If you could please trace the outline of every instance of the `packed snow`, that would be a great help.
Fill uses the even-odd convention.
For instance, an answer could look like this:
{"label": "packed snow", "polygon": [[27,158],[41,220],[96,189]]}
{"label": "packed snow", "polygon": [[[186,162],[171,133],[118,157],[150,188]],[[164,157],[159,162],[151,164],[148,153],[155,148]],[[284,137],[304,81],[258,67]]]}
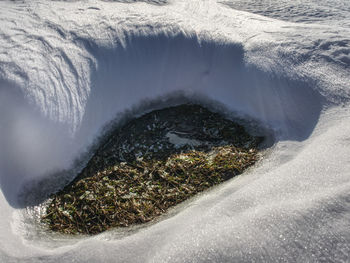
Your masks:
{"label": "packed snow", "polygon": [[[345,0],[297,1],[276,0],[248,1],[180,0],[122,1],[83,0],[61,1],[36,0],[10,1],[0,1],[0,262],[292,262],[348,262],[350,257],[350,107],[350,2]],[[65,237],[45,232],[36,225],[40,197],[35,201],[35,192],[45,192],[60,186],[73,175],[65,171],[73,168],[108,125],[119,120],[139,115],[154,108],[165,107],[182,101],[196,101],[224,111],[229,115],[243,117],[274,133],[275,143],[256,167],[224,184],[181,204],[159,222],[130,230],[112,230],[93,237]]]}

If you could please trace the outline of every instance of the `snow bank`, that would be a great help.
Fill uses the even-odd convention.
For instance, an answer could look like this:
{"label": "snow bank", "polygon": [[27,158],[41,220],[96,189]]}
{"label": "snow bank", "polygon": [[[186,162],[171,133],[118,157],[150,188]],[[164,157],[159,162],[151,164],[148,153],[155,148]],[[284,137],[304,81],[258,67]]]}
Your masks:
{"label": "snow bank", "polygon": [[[349,180],[348,175],[348,111],[341,108],[349,102],[349,29],[323,25],[303,25],[284,22],[230,9],[213,1],[172,1],[161,6],[138,1],[132,4],[93,0],[64,2],[58,1],[0,2],[0,184],[1,190],[0,207],[4,212],[0,218],[1,243],[0,258],[4,261],[72,261],[156,261],[280,261],[345,260],[349,253],[349,220],[350,210],[348,204]],[[121,239],[117,230],[96,237],[71,240],[42,236],[26,230],[27,221],[21,218],[21,205],[17,199],[22,187],[37,179],[70,167],[72,163],[100,132],[101,128],[119,114],[127,116],[138,114],[151,108],[188,99],[199,100],[212,105],[223,105],[228,110],[256,120],[275,132],[278,143],[258,168],[183,205],[175,216]]]}

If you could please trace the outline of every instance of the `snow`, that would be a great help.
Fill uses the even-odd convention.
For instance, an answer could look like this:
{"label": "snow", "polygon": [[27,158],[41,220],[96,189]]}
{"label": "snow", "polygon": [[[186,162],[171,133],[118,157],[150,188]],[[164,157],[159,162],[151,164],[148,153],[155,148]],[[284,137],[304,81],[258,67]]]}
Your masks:
{"label": "snow", "polygon": [[[180,0],[158,1],[38,1],[0,1],[0,10],[0,262],[198,262],[267,261],[347,262],[350,256],[350,181],[349,172],[350,140],[349,110],[350,86],[350,5],[348,1],[240,1]],[[275,133],[277,142],[256,168],[181,205],[160,222],[128,232],[114,230],[94,237],[68,238],[43,234],[33,226],[32,216],[17,199],[23,188],[44,177],[57,176],[85,151],[107,123],[116,118],[138,115],[151,109],[188,99],[200,101],[258,121]]]}
{"label": "snow", "polygon": [[192,146],[197,146],[201,144],[201,142],[197,140],[194,139],[190,139],[181,137],[174,133],[170,132],[168,132],[165,136],[170,140],[168,141],[176,146],[174,147],[176,147],[180,148],[181,146],[188,145],[194,147]]}

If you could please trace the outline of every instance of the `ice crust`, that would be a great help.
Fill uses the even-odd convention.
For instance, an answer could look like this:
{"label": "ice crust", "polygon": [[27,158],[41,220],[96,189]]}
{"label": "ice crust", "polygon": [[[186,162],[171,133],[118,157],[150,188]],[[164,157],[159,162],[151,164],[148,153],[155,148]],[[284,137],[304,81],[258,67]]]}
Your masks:
{"label": "ice crust", "polygon": [[[350,86],[350,32],[349,25],[350,9],[345,1],[337,1],[343,5],[337,19],[333,21],[331,16],[321,15],[316,19],[311,19],[318,7],[323,10],[326,2],[294,5],[300,12],[294,15],[290,22],[277,20],[278,13],[252,6],[250,11],[261,15],[235,10],[238,1],[230,1],[230,5],[214,1],[39,1],[0,1],[0,10],[0,262],[242,262],[262,261],[269,262],[293,261],[302,262],[346,262],[350,256],[350,178],[349,173],[350,139],[349,108]],[[17,201],[23,187],[40,178],[70,167],[72,163],[98,135],[102,127],[121,113],[132,114],[131,109],[146,109],[149,101],[156,101],[160,105],[181,91],[181,97],[204,101],[213,105],[222,104],[229,110],[256,120],[274,131],[277,142],[257,168],[182,205],[176,214],[158,223],[121,237],[115,230],[90,238],[66,239],[62,237],[38,236],[28,230],[23,204]],[[314,12],[305,12],[314,6]]]}

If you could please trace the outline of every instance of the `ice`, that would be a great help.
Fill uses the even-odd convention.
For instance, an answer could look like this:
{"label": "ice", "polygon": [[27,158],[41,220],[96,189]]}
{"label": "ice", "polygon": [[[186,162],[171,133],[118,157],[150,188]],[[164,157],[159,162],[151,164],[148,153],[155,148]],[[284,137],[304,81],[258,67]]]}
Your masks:
{"label": "ice", "polygon": [[[350,9],[347,1],[266,1],[212,1],[208,0],[136,1],[0,1],[0,262],[250,262],[254,261],[277,262],[347,262],[350,256],[350,180],[349,173],[350,139],[349,107],[350,89]],[[130,232],[110,231],[94,237],[66,238],[42,233],[34,227],[35,216],[25,211],[25,204],[18,199],[24,188],[41,179],[55,176],[57,184],[64,181],[62,170],[68,169],[101,132],[101,128],[116,117],[138,115],[149,110],[187,100],[199,101],[257,121],[275,133],[276,142],[256,168],[181,205],[161,221]]]}

